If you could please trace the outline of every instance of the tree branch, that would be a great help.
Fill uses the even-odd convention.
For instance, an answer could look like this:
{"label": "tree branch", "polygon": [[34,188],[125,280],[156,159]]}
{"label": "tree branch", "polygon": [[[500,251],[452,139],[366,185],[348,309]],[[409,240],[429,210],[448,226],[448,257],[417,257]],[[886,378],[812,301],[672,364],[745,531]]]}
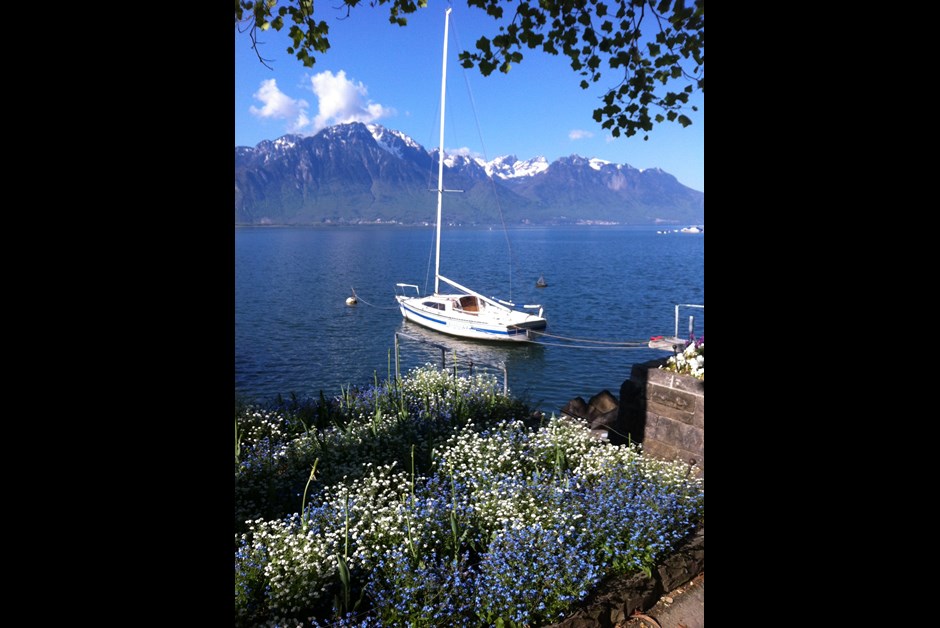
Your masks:
{"label": "tree branch", "polygon": [[240,21],[236,21],[238,32],[241,33],[248,33],[251,43],[251,49],[254,50],[258,58],[259,62],[270,70],[274,69],[267,63],[274,60],[267,60],[262,57],[258,48],[259,42],[257,39],[257,26],[254,18],[250,17],[251,18],[245,18]]}

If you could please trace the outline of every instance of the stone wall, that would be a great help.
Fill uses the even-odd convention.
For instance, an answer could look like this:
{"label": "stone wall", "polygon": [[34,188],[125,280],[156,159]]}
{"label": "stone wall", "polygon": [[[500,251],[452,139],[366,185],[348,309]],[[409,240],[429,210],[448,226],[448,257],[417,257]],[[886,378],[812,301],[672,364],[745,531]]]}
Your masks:
{"label": "stone wall", "polygon": [[651,455],[670,460],[696,461],[700,470],[700,474],[704,479],[704,381],[660,369],[668,357],[634,365],[630,379],[625,381],[621,389],[618,423],[626,428],[631,440],[642,443],[645,451]]}

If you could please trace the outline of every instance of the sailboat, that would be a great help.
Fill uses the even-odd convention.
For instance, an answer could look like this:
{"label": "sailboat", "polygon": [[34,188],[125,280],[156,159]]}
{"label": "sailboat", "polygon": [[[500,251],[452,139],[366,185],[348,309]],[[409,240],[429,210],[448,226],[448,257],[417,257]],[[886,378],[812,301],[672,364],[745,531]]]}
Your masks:
{"label": "sailboat", "polygon": [[[416,284],[396,283],[396,298],[402,315],[405,319],[439,332],[466,338],[502,341],[530,341],[530,332],[543,330],[548,326],[541,305],[523,305],[521,310],[514,309],[515,303],[487,297],[440,274],[440,253],[443,195],[445,191],[443,184],[445,101],[449,16],[452,9],[447,8],[445,15],[440,114],[440,141],[438,161],[435,274],[434,293],[421,297],[419,288]],[[458,291],[446,293],[440,292],[440,281]],[[413,288],[414,296],[409,295]]]}

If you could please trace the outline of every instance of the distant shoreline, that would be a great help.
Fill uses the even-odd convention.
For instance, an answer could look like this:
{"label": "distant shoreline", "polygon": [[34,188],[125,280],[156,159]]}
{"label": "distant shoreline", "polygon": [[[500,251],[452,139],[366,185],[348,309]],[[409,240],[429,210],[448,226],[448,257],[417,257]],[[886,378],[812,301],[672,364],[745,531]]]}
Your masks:
{"label": "distant shoreline", "polygon": [[[235,228],[323,228],[362,227],[427,228],[434,228],[434,224],[430,223],[360,222],[334,222],[330,223],[234,223]],[[538,229],[564,227],[611,227],[646,228],[653,229],[657,228],[685,226],[696,226],[704,229],[704,222],[700,223],[688,224],[677,221],[664,221],[656,223],[644,223],[640,224],[599,221],[584,222],[529,224],[519,224],[504,226],[508,229]],[[445,228],[467,228],[471,229],[488,228],[505,228],[499,224],[470,224],[452,223],[444,225]]]}

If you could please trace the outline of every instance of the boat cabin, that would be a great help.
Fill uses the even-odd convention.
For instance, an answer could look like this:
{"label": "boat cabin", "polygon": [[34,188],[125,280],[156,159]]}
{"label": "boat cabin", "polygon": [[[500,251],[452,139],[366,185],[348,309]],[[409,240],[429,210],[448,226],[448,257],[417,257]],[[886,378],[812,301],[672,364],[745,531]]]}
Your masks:
{"label": "boat cabin", "polygon": [[467,295],[460,298],[457,302],[458,308],[466,312],[476,313],[482,310],[485,304],[475,296],[471,295]]}
{"label": "boat cabin", "polygon": [[428,308],[444,311],[451,310],[457,312],[476,314],[485,309],[485,302],[481,299],[472,295],[467,295],[456,298],[449,298],[437,300],[426,300],[422,302],[422,305]]}

